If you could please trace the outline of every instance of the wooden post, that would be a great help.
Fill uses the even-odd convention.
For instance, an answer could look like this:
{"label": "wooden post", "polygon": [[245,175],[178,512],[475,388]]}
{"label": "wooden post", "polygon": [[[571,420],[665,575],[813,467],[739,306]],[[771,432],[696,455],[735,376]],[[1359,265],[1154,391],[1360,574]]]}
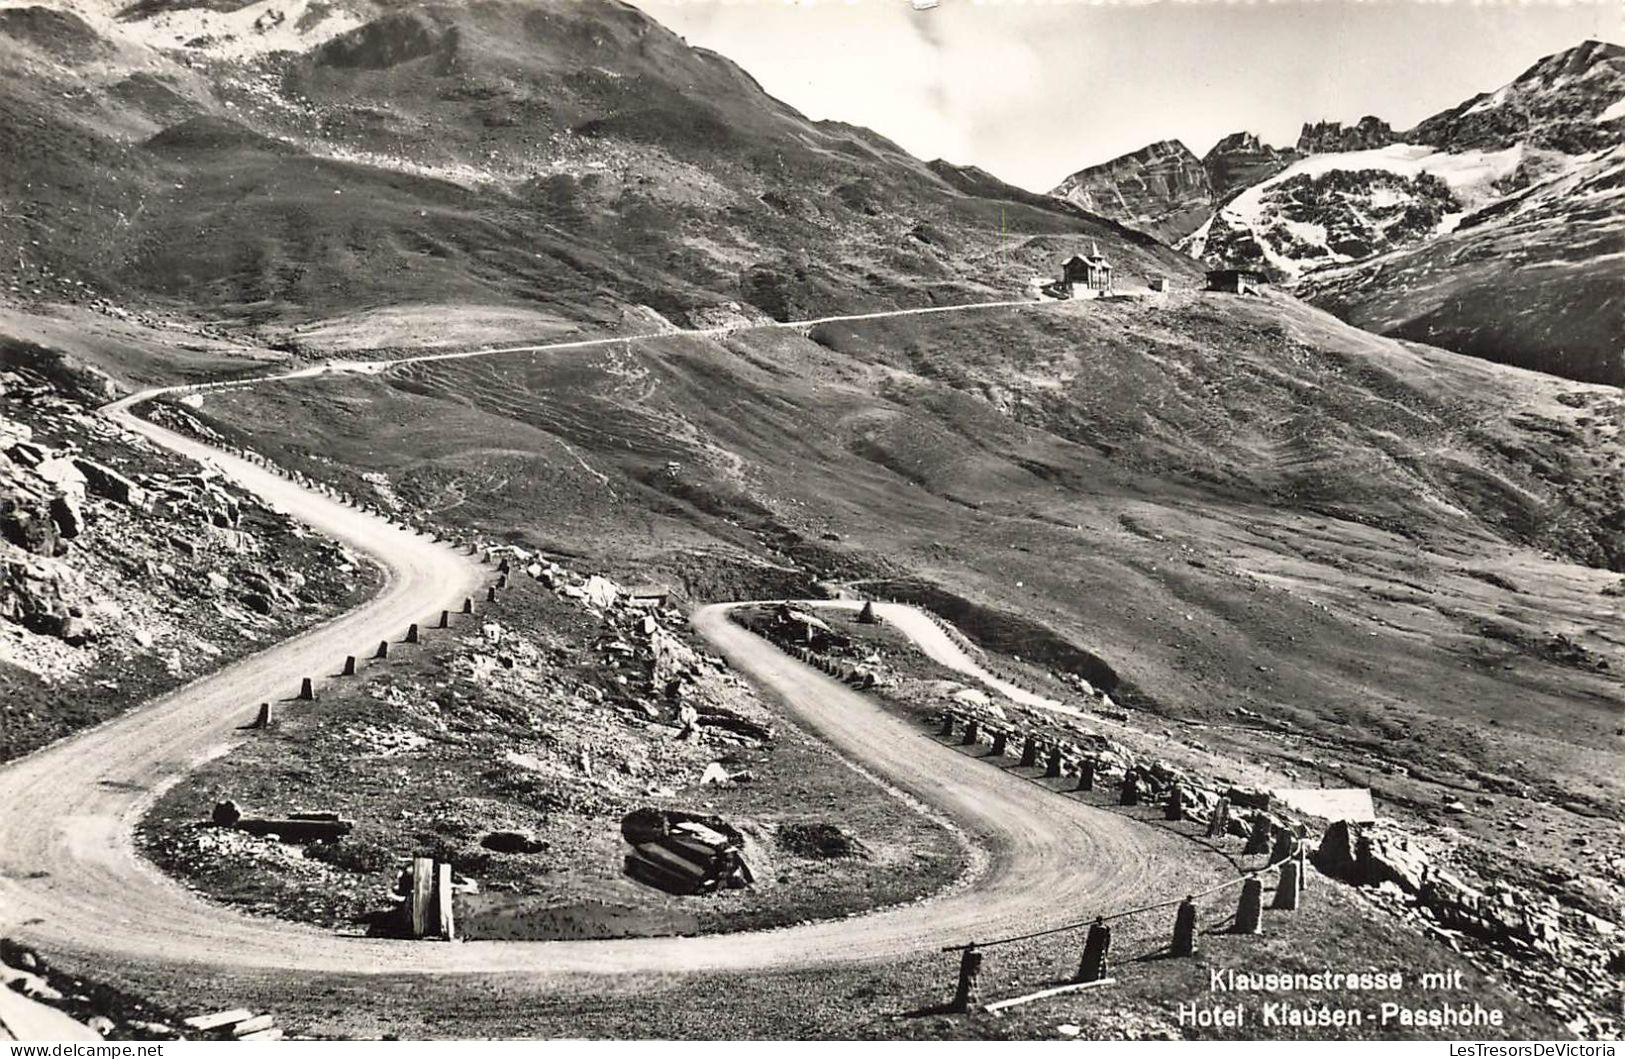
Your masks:
{"label": "wooden post", "polygon": [[347,656],[341,672],[341,676],[353,676],[356,674],[357,660],[354,655]]}
{"label": "wooden post", "polygon": [[1171,950],[1173,957],[1189,957],[1195,954],[1195,945],[1197,918],[1196,908],[1192,897],[1187,896],[1177,908]]}
{"label": "wooden post", "polygon": [[500,589],[504,589],[508,587],[508,574],[500,574],[495,586]]}
{"label": "wooden post", "polygon": [[435,863],[432,858],[416,857],[412,861],[410,904],[410,928],[412,937],[421,938],[427,935],[431,928],[432,900],[435,877]]}
{"label": "wooden post", "polygon": [[1298,862],[1294,859],[1288,859],[1281,865],[1278,884],[1271,907],[1283,911],[1294,911],[1298,908],[1301,889],[1301,879]]}
{"label": "wooden post", "polygon": [[315,699],[313,684],[311,677],[306,677],[302,679],[301,689],[298,698],[305,701],[310,701]]}
{"label": "wooden post", "polygon": [[418,644],[420,641],[419,626],[417,623],[410,623],[405,639],[405,642],[409,644]]}
{"label": "wooden post", "polygon": [[1098,980],[1106,976],[1111,938],[1111,928],[1098,918],[1089,928],[1078,972],[1075,980],[1079,982],[1090,982]]}
{"label": "wooden post", "polygon": [[1222,839],[1227,833],[1229,814],[1229,801],[1227,797],[1221,796],[1215,806],[1209,821],[1206,837]]}
{"label": "wooden post", "polygon": [[265,702],[260,704],[254,727],[260,729],[265,729],[271,727],[273,723],[273,705],[269,702]]}
{"label": "wooden post", "polygon": [[1307,844],[1300,834],[1298,840],[1296,862],[1298,866],[1299,885],[1300,891],[1309,887],[1309,876],[1307,858]]}
{"label": "wooden post", "polygon": [[452,878],[452,867],[450,863],[440,863],[437,867],[435,894],[438,933],[447,941],[456,941],[455,919],[453,903],[454,893]]}
{"label": "wooden post", "polygon": [[1139,793],[1138,770],[1132,767],[1126,770],[1119,792],[1119,804],[1125,806],[1133,806],[1139,803]]}
{"label": "wooden post", "polygon": [[953,733],[955,718],[951,712],[945,712],[943,716],[943,723],[938,735],[944,737],[950,737]]}
{"label": "wooden post", "polygon": [[1177,782],[1171,785],[1164,807],[1164,816],[1167,821],[1182,821],[1185,817],[1181,784]]}
{"label": "wooden post", "polygon": [[1036,763],[1037,749],[1037,740],[1034,734],[1028,733],[1025,738],[1020,765],[1026,767],[1031,767]]}
{"label": "wooden post", "polygon": [[466,615],[473,613],[473,608],[474,602],[472,597],[465,597],[461,612]]}
{"label": "wooden post", "polygon": [[381,641],[375,654],[375,659],[384,659],[389,657],[389,644],[387,640]]}
{"label": "wooden post", "polygon": [[1291,859],[1294,853],[1295,836],[1289,831],[1283,828],[1273,831],[1273,843],[1269,856],[1269,862],[1273,864],[1280,864]]}
{"label": "wooden post", "polygon": [[1045,778],[1059,778],[1062,774],[1062,753],[1059,744],[1051,745],[1046,764]]}
{"label": "wooden post", "polygon": [[1001,757],[1006,753],[1008,736],[1007,731],[1000,729],[994,731],[990,756],[997,757]]}
{"label": "wooden post", "polygon": [[1233,932],[1243,934],[1262,934],[1262,883],[1256,875],[1249,875],[1243,884]]}
{"label": "wooden post", "polygon": [[1092,758],[1086,757],[1080,762],[1078,780],[1076,791],[1093,791],[1096,768],[1096,761]]}
{"label": "wooden post", "polygon": [[444,629],[449,628],[449,622],[450,614],[449,610],[442,609],[437,628]]}
{"label": "wooden post", "polygon": [[973,718],[966,723],[965,729],[960,744],[968,746],[976,744],[979,739],[979,726],[977,721]]}
{"label": "wooden post", "polygon": [[1244,856],[1251,855],[1268,854],[1270,847],[1270,824],[1268,818],[1262,813],[1255,813],[1252,820],[1252,826],[1243,852]]}
{"label": "wooden post", "polygon": [[494,603],[497,599],[497,589],[494,585],[488,587],[486,598],[486,603]]}
{"label": "wooden post", "polygon": [[960,1013],[966,1012],[978,1000],[978,981],[983,955],[972,946],[963,951],[959,968],[958,980],[954,997],[949,1006],[949,1012]]}

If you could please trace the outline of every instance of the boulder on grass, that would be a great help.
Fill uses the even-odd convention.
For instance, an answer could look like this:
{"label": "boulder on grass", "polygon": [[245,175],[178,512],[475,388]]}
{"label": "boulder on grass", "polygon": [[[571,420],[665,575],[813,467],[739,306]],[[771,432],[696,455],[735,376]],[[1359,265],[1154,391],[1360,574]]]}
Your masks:
{"label": "boulder on grass", "polygon": [[145,509],[147,505],[147,493],[143,488],[124,475],[101,463],[82,457],[74,456],[73,464],[83,475],[87,489],[94,494],[131,507]]}
{"label": "boulder on grass", "polygon": [[1349,821],[1337,821],[1327,828],[1312,859],[1316,868],[1325,875],[1352,883],[1358,881],[1357,826]]}
{"label": "boulder on grass", "polygon": [[77,537],[83,532],[85,523],[79,499],[69,494],[55,496],[50,502],[50,515],[61,537],[65,539],[72,539]]}
{"label": "boulder on grass", "polygon": [[509,854],[529,854],[539,852],[546,849],[546,843],[536,839],[526,832],[517,830],[499,830],[488,833],[481,840],[481,846],[494,852]]}

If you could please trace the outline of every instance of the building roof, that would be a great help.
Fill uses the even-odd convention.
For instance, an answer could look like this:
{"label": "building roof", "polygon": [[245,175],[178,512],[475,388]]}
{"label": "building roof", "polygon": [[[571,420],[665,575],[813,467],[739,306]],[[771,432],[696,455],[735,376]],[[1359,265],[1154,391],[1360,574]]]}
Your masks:
{"label": "building roof", "polygon": [[1205,275],[1211,278],[1235,275],[1249,277],[1261,280],[1265,278],[1263,273],[1259,270],[1235,268],[1208,270]]}
{"label": "building roof", "polygon": [[1276,789],[1271,792],[1284,804],[1306,814],[1330,820],[1346,820],[1358,822],[1370,822],[1377,819],[1369,788],[1310,788],[1306,789]]}
{"label": "building roof", "polygon": [[1084,255],[1075,254],[1064,262],[1062,266],[1069,265],[1075,262],[1081,262],[1096,267],[1113,268],[1103,255],[1084,256]]}

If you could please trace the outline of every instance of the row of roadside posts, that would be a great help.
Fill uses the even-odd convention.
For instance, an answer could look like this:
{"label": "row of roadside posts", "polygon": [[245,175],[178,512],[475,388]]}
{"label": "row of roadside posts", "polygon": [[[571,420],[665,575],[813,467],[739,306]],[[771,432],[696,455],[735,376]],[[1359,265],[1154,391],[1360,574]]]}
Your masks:
{"label": "row of roadside posts", "polygon": [[[349,493],[297,471],[284,468],[260,454],[248,449],[224,446],[227,451],[272,473],[406,530],[410,530],[433,541],[437,539],[433,533],[372,504],[362,502]],[[491,563],[496,556],[491,550],[468,538],[443,538],[443,543],[466,550],[469,555],[482,555],[482,563]],[[488,604],[497,602],[499,590],[507,587],[511,568],[510,560],[504,557],[499,560],[497,581],[487,587],[485,600]],[[260,703],[252,728],[268,728],[274,724],[274,703]],[[309,676],[303,678],[295,701],[313,701],[316,697],[315,681]],[[420,623],[410,623],[401,642],[405,644],[419,644],[423,640]],[[358,668],[358,655],[348,655],[339,676],[355,676]],[[381,640],[370,657],[375,660],[388,659],[392,643]],[[443,630],[451,628],[452,610],[442,608],[434,628]],[[462,615],[471,616],[475,613],[474,597],[465,597],[459,610]]]}
{"label": "row of roadside posts", "polygon": [[[1070,983],[1027,996],[987,1005],[989,1011],[1044,996],[1104,986],[1116,980],[1109,976],[1114,921],[1173,909],[1171,938],[1163,953],[1176,959],[1195,956],[1199,926],[1198,900],[1232,889],[1240,890],[1229,934],[1262,935],[1265,909],[1263,873],[1278,870],[1271,911],[1296,912],[1307,880],[1307,846],[1301,834],[1275,824],[1266,813],[1256,812],[1243,828],[1246,838],[1243,856],[1267,855],[1266,864],[1199,892],[1032,933],[947,947],[960,953],[957,985],[945,1011],[963,1014],[979,1004],[979,979],[986,949],[1021,941],[1086,928],[1079,963]],[[1045,778],[1063,778],[1069,764],[1060,744],[1026,732],[1021,738],[1020,765],[1036,768],[1042,758]],[[957,726],[963,725],[962,745],[978,744],[984,732],[979,721],[947,712],[939,735],[951,739]],[[1230,799],[1222,797],[1208,816],[1206,834],[1212,840],[1231,834],[1232,819]],[[1086,755],[1075,763],[1077,782],[1072,791],[1091,791],[1096,787],[1097,765]],[[1119,789],[1118,804],[1128,806],[1140,804],[1138,769],[1129,768]],[[1170,821],[1190,818],[1177,782],[1168,793],[1164,814]],[[1009,748],[1012,732],[990,726],[991,758],[1003,757]]]}

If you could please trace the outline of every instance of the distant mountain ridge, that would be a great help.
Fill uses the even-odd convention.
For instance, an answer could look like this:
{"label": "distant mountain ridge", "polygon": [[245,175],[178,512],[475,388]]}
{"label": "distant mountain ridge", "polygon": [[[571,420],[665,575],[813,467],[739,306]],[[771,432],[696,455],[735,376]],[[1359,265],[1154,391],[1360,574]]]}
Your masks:
{"label": "distant mountain ridge", "polygon": [[1214,195],[1203,163],[1182,142],[1171,140],[1155,142],[1103,165],[1082,170],[1065,179],[1052,193],[1093,213],[1111,217],[1172,243],[1202,225],[1211,209]]}
{"label": "distant mountain ridge", "polygon": [[[1335,121],[1305,122],[1293,147],[1271,147],[1247,132],[1226,136],[1200,161],[1207,183],[1143,180],[1143,151],[1077,172],[1054,192],[1168,240],[1208,264],[1255,268],[1367,326],[1581,379],[1625,384],[1617,335],[1625,332],[1613,285],[1625,286],[1614,226],[1597,219],[1618,219],[1625,204],[1598,189],[1617,165],[1608,154],[1625,141],[1625,47],[1590,40],[1539,60],[1501,88],[1474,96],[1403,131],[1370,114],[1349,126]],[[1579,313],[1567,311],[1549,277],[1506,282],[1474,264],[1492,252],[1500,267],[1553,268],[1561,260],[1590,294]],[[1565,207],[1561,188],[1585,188],[1584,206]],[[1465,276],[1479,277],[1477,289],[1461,285]],[[1533,304],[1526,292],[1543,292]]]}
{"label": "distant mountain ridge", "polygon": [[1202,159],[1217,203],[1225,201],[1241,189],[1266,179],[1295,160],[1296,154],[1293,148],[1278,148],[1262,143],[1254,133],[1238,131],[1219,140]]}

